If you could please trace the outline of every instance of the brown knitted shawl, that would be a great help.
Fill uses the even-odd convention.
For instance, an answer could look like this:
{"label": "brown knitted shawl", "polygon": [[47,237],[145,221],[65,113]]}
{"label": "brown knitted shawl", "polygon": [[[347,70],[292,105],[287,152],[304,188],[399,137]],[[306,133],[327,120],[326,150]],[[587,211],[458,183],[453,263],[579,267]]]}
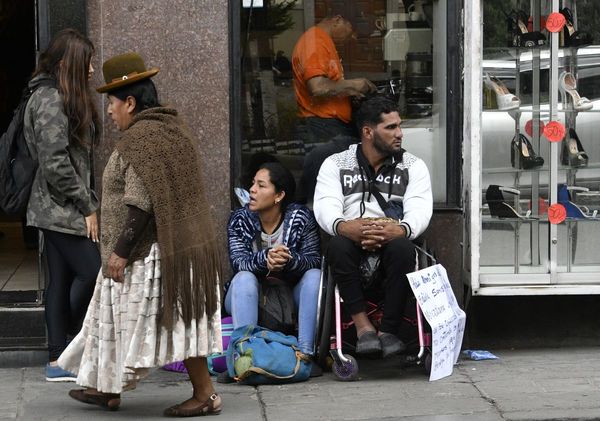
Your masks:
{"label": "brown knitted shawl", "polygon": [[205,197],[198,154],[188,129],[177,116],[177,111],[170,108],[157,107],[142,111],[135,115],[131,124],[117,144],[118,151],[133,167],[136,173],[141,179],[151,198],[156,224],[161,260],[162,302],[161,323],[169,329],[173,324],[174,308],[188,327],[192,319],[199,320],[206,313],[210,319],[218,307],[218,291],[222,265],[216,242],[209,206]]}

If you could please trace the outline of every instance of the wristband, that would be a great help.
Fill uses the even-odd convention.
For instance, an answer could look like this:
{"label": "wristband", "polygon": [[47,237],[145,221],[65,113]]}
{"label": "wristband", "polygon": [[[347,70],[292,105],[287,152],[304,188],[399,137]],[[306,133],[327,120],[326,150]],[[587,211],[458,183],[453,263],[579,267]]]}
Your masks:
{"label": "wristband", "polygon": [[335,235],[339,235],[338,230],[337,232],[338,225],[342,222],[346,222],[346,220],[342,218],[339,218],[334,221],[332,229]]}
{"label": "wristband", "polygon": [[400,225],[405,228],[406,234],[406,238],[410,238],[411,234],[412,236],[412,231],[409,225],[405,222],[400,222]]}

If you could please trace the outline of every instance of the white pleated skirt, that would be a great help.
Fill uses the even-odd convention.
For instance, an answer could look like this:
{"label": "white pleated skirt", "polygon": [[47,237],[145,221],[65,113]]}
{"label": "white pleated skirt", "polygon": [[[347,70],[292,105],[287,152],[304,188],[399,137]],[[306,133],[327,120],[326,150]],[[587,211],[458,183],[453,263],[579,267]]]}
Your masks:
{"label": "white pleated skirt", "polygon": [[118,393],[135,388],[138,381],[152,368],[193,357],[204,357],[222,350],[220,308],[210,316],[205,315],[198,321],[193,320],[187,328],[179,318],[170,331],[160,326],[158,314],[160,307],[161,293],[160,254],[158,245],[154,243],[148,256],[143,260],[136,261],[126,268],[124,283],[118,283],[99,274],[93,295],[81,330],[58,359],[59,366],[77,375],[77,384],[107,393]]}

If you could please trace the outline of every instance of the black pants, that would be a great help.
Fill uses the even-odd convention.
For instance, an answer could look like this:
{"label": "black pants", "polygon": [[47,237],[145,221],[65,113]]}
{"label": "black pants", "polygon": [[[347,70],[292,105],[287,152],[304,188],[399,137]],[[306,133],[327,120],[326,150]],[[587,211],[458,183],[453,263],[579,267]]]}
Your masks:
{"label": "black pants", "polygon": [[[381,274],[383,278],[382,286],[384,294],[382,323],[380,330],[384,332],[397,334],[402,320],[410,288],[406,274],[415,270],[415,249],[413,244],[409,239],[401,238],[390,242],[381,249],[380,264]],[[334,280],[337,284],[346,309],[352,315],[365,311],[366,307],[359,266],[365,251],[347,238],[342,236],[336,236],[330,239],[327,250],[328,263]]]}
{"label": "black pants", "polygon": [[94,290],[95,282],[101,266],[101,260],[98,246],[88,238],[43,229],[45,250],[48,264],[49,278],[45,293],[45,313],[48,335],[49,361],[55,361],[66,348],[67,340],[67,335],[74,335],[78,333]]}
{"label": "black pants", "polygon": [[300,184],[300,191],[298,196],[301,202],[312,202],[318,174],[321,166],[325,159],[331,155],[346,150],[353,143],[357,143],[356,132],[352,125],[345,123],[340,120],[333,118],[308,117],[304,120],[305,124],[305,131],[299,135],[307,146],[312,143],[323,143],[310,151],[305,157],[303,167],[303,171]]}

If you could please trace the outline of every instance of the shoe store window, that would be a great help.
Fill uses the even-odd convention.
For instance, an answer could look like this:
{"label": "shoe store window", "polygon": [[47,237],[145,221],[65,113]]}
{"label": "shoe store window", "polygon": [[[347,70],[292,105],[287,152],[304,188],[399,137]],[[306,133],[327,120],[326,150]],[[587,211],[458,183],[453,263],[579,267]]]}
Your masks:
{"label": "shoe store window", "polygon": [[465,94],[467,107],[474,113],[480,111],[469,128],[471,141],[466,147],[467,188],[472,192],[469,202],[469,270],[474,294],[484,295],[600,293],[600,255],[594,247],[600,234],[600,118],[600,34],[595,25],[600,9],[600,2],[579,0],[548,1],[536,0],[474,2],[466,7],[467,25],[475,30],[477,21],[483,24],[465,44],[466,52],[473,65],[467,73],[465,86],[480,86],[479,93],[473,88]]}
{"label": "shoe store window", "polygon": [[[314,149],[331,142],[330,132],[322,136],[308,123],[313,111],[303,112],[297,104],[302,104],[301,94],[295,90],[294,61],[298,54],[295,50],[300,41],[312,48],[323,41],[323,36],[305,36],[329,19],[341,18],[340,23],[350,28],[348,37],[331,36],[334,47],[332,60],[339,60],[339,75],[347,80],[364,78],[376,85],[378,92],[390,95],[398,105],[403,120],[404,148],[425,160],[431,173],[435,203],[445,207],[449,200],[448,179],[452,180],[457,193],[450,199],[457,202],[460,170],[457,165],[451,178],[447,173],[448,150],[447,63],[448,30],[458,31],[458,25],[448,28],[448,5],[446,0],[371,0],[356,2],[333,0],[243,0],[232,5],[234,40],[232,59],[232,177],[235,188],[247,189],[258,165],[267,159],[277,159],[293,171],[299,185],[304,181],[302,177],[305,158]],[[343,134],[345,127],[354,128],[340,110],[338,117],[344,124],[335,126],[333,130]],[[457,157],[452,161],[459,162],[460,140],[456,135],[454,151]],[[458,79],[461,71],[457,67],[452,74]],[[243,191],[236,189],[239,199],[243,202]],[[453,9],[450,15],[458,17],[458,10]],[[451,42],[458,42],[454,36]]]}

